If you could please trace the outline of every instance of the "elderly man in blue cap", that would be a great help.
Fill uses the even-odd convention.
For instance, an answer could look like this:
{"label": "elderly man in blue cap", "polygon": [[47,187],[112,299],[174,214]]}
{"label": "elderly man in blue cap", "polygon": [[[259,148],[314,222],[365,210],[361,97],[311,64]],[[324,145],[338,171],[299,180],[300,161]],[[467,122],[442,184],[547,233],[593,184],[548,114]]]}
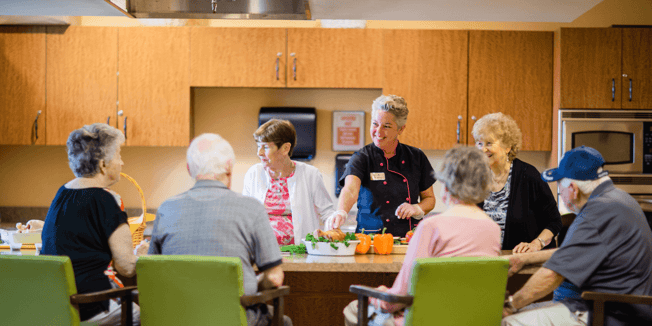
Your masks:
{"label": "elderly man in blue cap", "polygon": [[[556,169],[547,170],[542,173],[543,180],[550,182],[559,181],[561,196],[568,209],[578,215],[567,232],[573,236],[566,240],[520,290],[506,300],[502,325],[590,325],[591,304],[579,298],[567,298],[559,302],[546,302],[530,304],[550,293],[565,280],[577,286],[580,290],[623,294],[652,295],[652,234],[639,204],[628,193],[616,188],[603,167],[605,161],[598,151],[589,147],[582,146],[566,152]],[[615,303],[608,303],[605,308],[605,325],[652,325],[652,306]]]}

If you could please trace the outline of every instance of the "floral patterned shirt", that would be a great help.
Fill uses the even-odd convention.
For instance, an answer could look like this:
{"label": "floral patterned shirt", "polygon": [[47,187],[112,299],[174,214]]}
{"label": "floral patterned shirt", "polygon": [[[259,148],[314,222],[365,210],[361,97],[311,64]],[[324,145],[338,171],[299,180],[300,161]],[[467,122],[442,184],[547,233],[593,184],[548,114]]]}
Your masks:
{"label": "floral patterned shirt", "polygon": [[279,245],[286,245],[295,244],[294,238],[291,207],[288,184],[287,180],[293,176],[294,172],[287,177],[282,177],[278,179],[272,179],[270,187],[267,191],[264,203],[266,209],[269,217],[270,223],[275,234]]}

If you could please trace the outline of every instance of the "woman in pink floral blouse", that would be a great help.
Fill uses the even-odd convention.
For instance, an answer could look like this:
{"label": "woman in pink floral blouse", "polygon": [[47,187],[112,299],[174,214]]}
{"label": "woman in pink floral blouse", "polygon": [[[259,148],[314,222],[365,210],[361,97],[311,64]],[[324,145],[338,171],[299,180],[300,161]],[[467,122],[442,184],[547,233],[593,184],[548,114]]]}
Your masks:
{"label": "woman in pink floral blouse", "polygon": [[264,204],[267,210],[272,228],[277,236],[278,245],[300,244],[302,239],[308,234],[324,226],[321,226],[334,210],[333,202],[325,187],[321,174],[317,168],[307,164],[291,160],[290,157],[296,144],[296,132],[293,126],[289,121],[272,119],[259,127],[254,134],[258,149],[257,154],[262,162],[251,167],[245,175],[243,195],[254,197]]}

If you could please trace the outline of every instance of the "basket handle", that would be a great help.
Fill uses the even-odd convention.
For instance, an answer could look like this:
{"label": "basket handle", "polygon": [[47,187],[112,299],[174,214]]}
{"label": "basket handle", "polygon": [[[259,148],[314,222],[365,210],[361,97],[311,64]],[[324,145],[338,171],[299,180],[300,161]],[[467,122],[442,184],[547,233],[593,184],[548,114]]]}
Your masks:
{"label": "basket handle", "polygon": [[146,215],[146,203],[144,195],[142,189],[134,179],[128,175],[122,172],[121,171],[120,175],[131,182],[137,189],[141,198],[142,206],[142,210],[143,212],[141,216],[142,220],[141,224],[145,224],[146,222],[145,213]]}

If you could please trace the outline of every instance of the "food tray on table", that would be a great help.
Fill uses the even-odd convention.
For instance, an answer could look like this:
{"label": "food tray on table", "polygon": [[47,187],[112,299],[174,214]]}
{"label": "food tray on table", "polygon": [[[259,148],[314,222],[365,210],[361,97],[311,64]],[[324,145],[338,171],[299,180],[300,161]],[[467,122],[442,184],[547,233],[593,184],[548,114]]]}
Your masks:
{"label": "food tray on table", "polygon": [[[327,242],[318,242],[314,243],[315,247],[313,249],[313,243],[304,239],[301,240],[305,245],[309,255],[337,256],[353,256],[355,253],[355,249],[360,240],[348,240],[349,245],[348,247],[342,242],[333,243]],[[336,250],[331,244],[338,248]]]}

